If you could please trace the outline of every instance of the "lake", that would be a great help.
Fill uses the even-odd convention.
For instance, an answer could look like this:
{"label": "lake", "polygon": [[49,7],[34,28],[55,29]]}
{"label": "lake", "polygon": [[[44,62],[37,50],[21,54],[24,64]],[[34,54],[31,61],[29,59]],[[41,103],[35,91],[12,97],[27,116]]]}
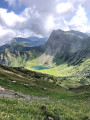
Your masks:
{"label": "lake", "polygon": [[35,70],[38,70],[49,69],[48,67],[40,66],[35,66],[31,67]]}

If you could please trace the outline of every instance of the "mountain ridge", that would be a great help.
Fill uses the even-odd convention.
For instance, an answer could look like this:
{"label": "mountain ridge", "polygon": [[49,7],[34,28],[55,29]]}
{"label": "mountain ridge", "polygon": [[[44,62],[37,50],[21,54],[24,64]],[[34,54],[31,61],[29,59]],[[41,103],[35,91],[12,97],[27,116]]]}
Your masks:
{"label": "mountain ridge", "polygon": [[[69,32],[70,33],[60,30],[55,30],[57,31],[53,31],[45,45],[34,47],[28,47],[20,43],[15,42],[4,46],[0,47],[0,63],[6,65],[14,67],[24,67],[33,71],[34,71],[33,67],[36,66],[43,66],[50,69],[47,69],[41,70],[38,72],[49,74],[54,76],[65,77],[62,83],[62,84],[58,81],[60,85],[66,87],[72,85],[73,87],[78,86],[82,84],[84,84],[86,85],[90,83],[89,80],[90,76],[89,72],[90,73],[89,69],[90,67],[90,37],[86,37],[85,39],[85,35],[84,33],[84,38],[81,37],[76,35],[77,32],[73,33],[73,34]],[[83,37],[83,32],[82,35]],[[67,80],[68,79],[70,80]],[[70,82],[70,85],[69,84]]]}
{"label": "mountain ridge", "polygon": [[34,36],[32,37],[25,38],[19,37],[13,38],[10,42],[9,44],[13,43],[17,43],[15,42],[20,43],[29,47],[32,47],[44,45],[47,40],[47,38],[43,38],[35,37]]}
{"label": "mountain ridge", "polygon": [[[60,60],[63,59],[65,60],[63,61],[68,61],[66,60],[70,58],[68,57],[74,56],[72,55],[79,52],[80,54],[80,51],[86,51],[84,50],[89,49],[90,43],[90,37],[84,33],[83,33],[76,31],[68,31],[68,32],[60,30],[56,30],[52,32],[48,40],[43,47],[45,49],[45,53],[39,58],[43,60],[40,61],[42,65],[43,64],[47,61],[49,61],[49,65],[52,61],[53,63],[53,61],[57,55],[58,53],[60,56],[59,60],[60,58]],[[78,37],[77,35],[78,33],[79,35]],[[82,37],[80,37],[81,34]],[[51,59],[53,60],[50,60]]]}
{"label": "mountain ridge", "polygon": [[[6,65],[10,65],[10,62],[13,62],[9,59],[12,58],[12,54],[16,60],[17,57],[19,57],[20,61],[22,61],[23,58],[26,58],[24,62],[30,60],[34,59],[34,58],[38,58],[38,64],[43,65],[53,66],[54,64],[57,65],[61,64],[63,60],[63,64],[64,62],[68,62],[69,65],[72,64],[74,65],[79,64],[84,60],[82,59],[86,59],[90,57],[90,38],[87,34],[76,31],[63,31],[59,29],[60,30],[54,30],[51,34],[48,40],[45,44],[41,46],[32,47],[24,46],[26,45],[15,41],[10,44],[5,45],[0,47],[0,63],[6,63],[5,62],[5,58],[7,62],[8,61],[9,64]],[[30,56],[32,56],[32,58],[30,59]],[[23,62],[19,62],[22,63],[24,63]],[[7,53],[8,50],[8,55]],[[29,53],[31,54],[26,54]],[[39,55],[36,55],[37,54]],[[3,61],[4,59],[4,62]],[[16,61],[17,63],[17,60]],[[19,63],[18,64],[19,66]]]}

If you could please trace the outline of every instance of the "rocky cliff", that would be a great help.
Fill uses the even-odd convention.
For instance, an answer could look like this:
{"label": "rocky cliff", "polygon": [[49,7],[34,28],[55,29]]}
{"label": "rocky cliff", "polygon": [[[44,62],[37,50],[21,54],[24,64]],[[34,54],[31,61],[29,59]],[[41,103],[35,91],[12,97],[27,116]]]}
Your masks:
{"label": "rocky cliff", "polygon": [[[77,31],[68,31],[56,30],[57,31],[53,31],[50,36],[48,40],[44,46],[42,47],[45,49],[45,53],[40,57],[40,63],[42,64],[46,64],[47,62],[50,66],[53,62],[57,62],[55,63],[57,64],[62,63],[60,61],[66,61],[70,62],[71,61],[71,57],[73,62],[72,63],[76,60],[79,59],[84,59],[82,58],[87,56],[87,53],[89,56],[90,50],[90,37],[87,37],[89,36],[85,34]],[[57,63],[58,60],[60,62],[58,63]]]}

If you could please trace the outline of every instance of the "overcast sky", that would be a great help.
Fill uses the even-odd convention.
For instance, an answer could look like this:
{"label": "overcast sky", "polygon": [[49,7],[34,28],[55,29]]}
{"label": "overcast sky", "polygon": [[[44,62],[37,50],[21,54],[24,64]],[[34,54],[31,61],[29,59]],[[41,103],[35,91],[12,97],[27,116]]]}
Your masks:
{"label": "overcast sky", "polygon": [[0,0],[0,45],[2,45],[9,40],[13,38],[18,36],[22,37],[37,36],[44,37],[48,37],[52,31],[53,30],[61,29],[67,31],[73,29],[73,30],[77,30],[83,32],[90,32],[90,0]]}

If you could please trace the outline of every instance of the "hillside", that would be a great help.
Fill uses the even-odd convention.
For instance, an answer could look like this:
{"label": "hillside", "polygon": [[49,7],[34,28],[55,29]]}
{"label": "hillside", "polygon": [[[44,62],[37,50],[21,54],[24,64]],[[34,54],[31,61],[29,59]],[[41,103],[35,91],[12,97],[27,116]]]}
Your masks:
{"label": "hillside", "polygon": [[[55,98],[54,94],[51,94],[55,92],[56,95],[56,91],[58,94],[58,90],[64,91],[64,89],[60,87],[55,85],[54,83],[53,85],[53,81],[55,84],[55,80],[57,80],[57,78],[55,77],[44,74],[39,73],[27,70],[23,68],[12,68],[12,67],[10,68],[6,66],[0,65],[0,85],[8,89],[13,89],[13,90],[22,92],[27,94],[46,97],[49,95],[53,97],[53,99]],[[51,82],[47,80],[50,79],[51,79]]]}
{"label": "hillside", "polygon": [[41,55],[42,51],[43,52],[41,48],[39,47],[28,47],[20,43],[14,42],[15,43],[7,44],[5,45],[0,47],[0,63],[3,64],[15,67],[24,66],[25,66],[25,64],[29,61],[34,59]]}
{"label": "hillside", "polygon": [[[55,82],[56,84],[55,80],[58,78],[44,74],[39,73],[27,70],[23,68],[10,68],[6,66],[0,65],[0,119],[2,120],[6,119],[9,120],[11,119],[16,120],[20,119],[25,120],[33,119],[34,120],[39,120],[37,119],[44,120],[60,120],[58,119],[65,120],[71,120],[69,119],[76,120],[86,120],[90,118],[89,110],[90,106],[89,99],[90,101],[90,86],[86,85],[87,86],[83,86],[73,89],[69,88],[71,89],[68,90],[56,85]],[[71,113],[72,110],[72,115]]]}

